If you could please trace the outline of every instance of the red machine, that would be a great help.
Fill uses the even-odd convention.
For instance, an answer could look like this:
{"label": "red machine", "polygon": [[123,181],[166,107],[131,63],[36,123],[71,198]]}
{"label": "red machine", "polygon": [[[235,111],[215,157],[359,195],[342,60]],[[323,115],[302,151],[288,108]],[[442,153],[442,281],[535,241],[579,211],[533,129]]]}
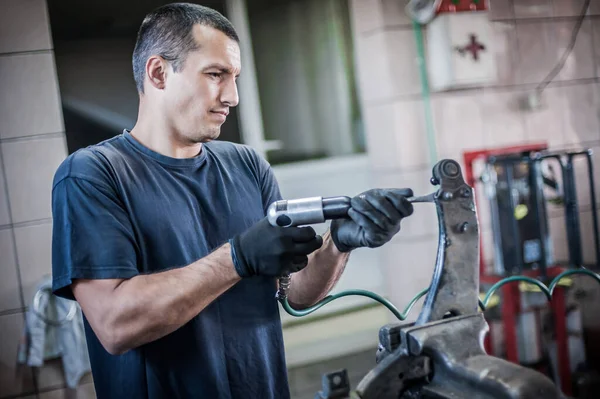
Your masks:
{"label": "red machine", "polygon": [[[565,289],[557,287],[549,305],[553,315],[556,340],[556,349],[559,381],[560,387],[565,394],[570,395],[572,390],[570,359],[567,326]],[[569,242],[569,262],[563,263],[554,261],[548,264],[543,264],[543,268],[535,268],[527,269],[522,267],[518,270],[508,270],[504,273],[497,270],[490,270],[490,265],[486,264],[483,244],[481,240],[480,245],[480,284],[485,285],[491,285],[512,274],[517,274],[535,278],[552,278],[571,267],[579,266],[583,263],[580,244]],[[506,359],[518,364],[519,360],[517,325],[518,316],[523,312],[521,300],[521,292],[518,284],[506,284],[501,287],[502,298],[500,302],[502,323],[504,331]],[[515,159],[546,151],[548,147],[546,143],[536,143],[527,145],[463,152],[463,158],[466,183],[475,188],[479,182],[480,176],[475,176],[476,164],[481,161],[486,162],[497,157],[515,157]],[[595,203],[595,197],[591,164],[591,151],[576,153],[586,155],[590,166],[590,187],[593,203]],[[575,235],[574,239],[579,239],[579,226],[578,219],[573,223],[567,222],[568,235]],[[491,342],[494,332],[490,322],[490,331],[485,341],[486,351],[496,356],[502,355],[493,353]],[[596,254],[598,254],[598,244],[597,217],[594,209],[594,230],[596,241]],[[575,204],[566,204],[567,212],[577,212],[578,218],[578,211],[575,198]],[[530,332],[537,335],[538,342],[541,346],[540,322],[538,318],[536,331]],[[477,198],[478,213],[481,213],[481,202],[487,198]],[[574,191],[574,183],[571,191]],[[563,179],[565,174],[563,169]]]}

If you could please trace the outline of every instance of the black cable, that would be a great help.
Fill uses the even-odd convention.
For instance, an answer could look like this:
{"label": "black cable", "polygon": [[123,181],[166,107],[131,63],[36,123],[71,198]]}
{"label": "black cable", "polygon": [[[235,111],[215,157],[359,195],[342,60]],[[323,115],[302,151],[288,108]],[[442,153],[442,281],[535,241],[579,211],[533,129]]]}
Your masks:
{"label": "black cable", "polygon": [[575,46],[578,34],[585,18],[585,16],[591,0],[586,0],[580,15],[574,28],[572,34],[571,40],[568,46],[563,55],[557,64],[544,80],[537,86],[536,91],[540,95],[542,92],[547,86],[556,76],[564,66],[565,62]]}

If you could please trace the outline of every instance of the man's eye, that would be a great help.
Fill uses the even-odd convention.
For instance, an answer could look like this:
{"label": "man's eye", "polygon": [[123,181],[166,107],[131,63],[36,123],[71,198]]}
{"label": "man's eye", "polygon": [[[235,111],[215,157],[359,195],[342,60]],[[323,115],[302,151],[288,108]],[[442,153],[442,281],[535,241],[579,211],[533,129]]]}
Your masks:
{"label": "man's eye", "polygon": [[221,73],[208,73],[211,77],[218,78],[222,77],[221,76]]}

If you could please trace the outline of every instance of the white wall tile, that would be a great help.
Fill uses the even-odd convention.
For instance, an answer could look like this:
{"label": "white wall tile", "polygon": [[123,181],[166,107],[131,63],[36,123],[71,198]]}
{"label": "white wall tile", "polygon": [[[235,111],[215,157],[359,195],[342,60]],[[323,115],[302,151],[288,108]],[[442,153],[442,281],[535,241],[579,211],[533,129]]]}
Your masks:
{"label": "white wall tile", "polygon": [[[418,240],[410,239],[398,241],[381,248],[385,265],[385,279],[387,287],[386,291],[391,302],[402,311],[416,294],[430,285],[435,264],[437,249],[437,236],[431,236]],[[412,321],[416,319],[426,297],[422,297],[413,308],[407,319]]]}
{"label": "white wall tile", "polygon": [[[393,86],[392,96],[399,96],[411,94],[420,94],[421,90],[420,75],[419,75],[416,43],[414,31],[410,30],[395,30],[386,32],[386,49],[390,54],[390,66],[391,80],[387,83]],[[425,50],[427,47],[427,37],[426,32],[423,32],[423,43]]]}
{"label": "white wall tile", "polygon": [[480,91],[472,91],[474,92],[454,93],[445,94],[434,97],[432,102],[433,106],[438,146],[439,157],[462,158],[463,151],[483,148],[485,144],[484,116],[481,102],[483,93]]}
{"label": "white wall tile", "polygon": [[560,215],[549,218],[549,232],[551,239],[553,251],[554,262],[557,263],[567,262],[569,258],[568,246],[567,239],[564,215]]}
{"label": "white wall tile", "polygon": [[10,224],[10,217],[8,199],[8,194],[6,188],[6,181],[4,175],[4,171],[2,167],[2,155],[0,150],[0,226],[6,225]]}
{"label": "white wall tile", "polygon": [[76,389],[59,389],[47,391],[39,394],[39,399],[95,399],[96,395],[93,384],[85,384],[80,386]]}
{"label": "white wall tile", "polygon": [[388,104],[367,107],[365,116],[366,120],[369,154],[373,168],[403,168],[427,165],[429,161],[429,154],[423,104],[422,100],[406,100]]}
{"label": "white wall tile", "polygon": [[0,92],[0,119],[3,123],[0,127],[0,138],[8,138],[39,134],[60,132],[64,130],[60,100],[53,55],[49,53],[18,55],[4,57],[0,57],[0,75],[2,79],[3,86]]}
{"label": "white wall tile", "polygon": [[517,83],[539,83],[548,75],[558,60],[556,52],[556,44],[554,41],[554,22],[543,22],[517,21],[516,27],[518,46],[516,49],[517,53]]}
{"label": "white wall tile", "polygon": [[[569,255],[564,213],[550,217],[550,232],[554,250],[555,263],[568,264]],[[593,229],[593,222],[591,210],[580,211],[579,215],[580,229],[580,233],[583,259],[586,264],[596,263],[595,247]]]}
{"label": "white wall tile", "polygon": [[388,101],[399,96],[420,93],[420,80],[417,66],[416,47],[412,30],[396,30],[394,31],[382,31],[357,39],[357,45],[358,77],[362,99],[367,104],[375,102]]}
{"label": "white wall tile", "polygon": [[2,149],[12,214],[13,223],[42,219],[51,217],[51,192],[54,173],[67,154],[66,146],[64,137],[54,137],[12,142],[6,142],[2,144]]}
{"label": "white wall tile", "polygon": [[600,85],[596,84],[585,84],[581,85],[565,86],[561,88],[565,104],[563,109],[565,124],[565,142],[569,144],[576,144],[588,141],[598,141],[600,138]]}
{"label": "white wall tile", "polygon": [[46,49],[50,49],[52,46],[46,4],[46,0],[3,0],[2,5],[2,12],[0,12],[0,53],[16,52]]}
{"label": "white wall tile", "polygon": [[[592,28],[592,37],[593,49],[595,69],[595,76],[600,77],[600,19],[594,19],[590,21]],[[600,2],[597,3],[600,4]]]}
{"label": "white wall tile", "polygon": [[405,11],[405,7],[408,2],[407,1],[391,0],[379,0],[384,23],[384,27],[412,26],[412,22],[410,18]]}
{"label": "white wall tile", "polygon": [[46,390],[56,388],[61,388],[65,387],[64,369],[62,363],[62,358],[45,361],[44,365],[40,368],[36,370],[36,377],[38,384],[38,389],[42,390]]}
{"label": "white wall tile", "polygon": [[18,351],[18,346],[23,332],[24,324],[24,317],[22,313],[0,316],[0,349],[0,380],[0,397],[31,394],[34,393],[33,379],[31,370],[26,367],[18,367],[16,363]]}
{"label": "white wall tile", "polygon": [[375,169],[383,169],[396,167],[397,157],[395,143],[395,135],[394,106],[392,102],[379,105],[367,105],[364,109],[364,115],[367,145],[370,163],[370,166]]}
{"label": "white wall tile", "polygon": [[[563,110],[565,106],[562,89],[553,87],[547,87],[542,94],[542,108],[535,110],[524,110],[522,113],[525,123],[526,129],[526,136],[529,141],[542,142],[547,142],[551,148],[565,145],[565,140],[564,131],[565,127],[564,114]],[[524,97],[528,92],[523,91],[521,93]]]}
{"label": "white wall tile", "polygon": [[[568,21],[553,20],[544,22],[528,21],[518,21],[516,25],[517,38],[518,42],[516,60],[518,61],[517,66],[518,83],[538,83],[544,80],[562,57],[571,39],[575,21]],[[593,56],[592,31],[592,21],[586,20],[582,25],[573,50],[568,57],[562,69],[554,80],[566,80],[590,78],[595,76]]]}
{"label": "white wall tile", "polygon": [[44,278],[51,275],[52,269],[51,260],[52,226],[51,222],[42,224],[15,228],[15,235],[18,260],[24,297],[27,307],[31,302],[37,286]]}
{"label": "white wall tile", "polygon": [[39,399],[65,399],[69,398],[69,393],[67,389],[56,389],[58,390],[53,390],[44,392],[39,395]]}
{"label": "white wall tile", "polygon": [[[584,5],[587,0],[552,0],[553,6],[553,15],[556,17],[574,17],[580,15]],[[590,5],[587,12],[589,14],[589,10],[596,1],[595,0],[591,0]]]}
{"label": "white wall tile", "polygon": [[384,25],[380,2],[377,0],[351,0],[351,9],[350,9],[353,26],[354,31],[359,34],[375,30],[380,28]]}
{"label": "white wall tile", "polygon": [[96,399],[96,395],[95,388],[93,383],[86,383],[88,384],[83,384],[78,387],[77,390],[77,399]]}
{"label": "white wall tile", "polygon": [[386,44],[384,33],[382,32],[363,37],[358,37],[356,41],[357,77],[363,102],[368,104],[381,98],[390,98],[392,91],[391,86],[389,83],[391,75],[388,50]]}
{"label": "white wall tile", "polygon": [[496,85],[514,85],[517,81],[517,74],[516,65],[518,65],[518,54],[515,50],[518,48],[517,43],[517,34],[514,22],[493,22],[492,27],[494,46],[497,74]]}
{"label": "white wall tile", "polygon": [[[438,186],[434,186],[430,184],[431,172],[431,167],[427,166],[417,170],[402,172],[385,172],[377,173],[374,179],[374,184],[379,187],[411,188],[416,196],[425,195],[430,193],[436,190]],[[433,203],[419,203],[413,205],[414,212],[411,216],[402,221],[401,229],[402,233],[398,235],[391,241],[398,242],[402,242],[407,237],[437,236],[438,232],[437,214]]]}
{"label": "white wall tile", "polygon": [[[559,73],[556,80],[567,80],[591,78],[595,77],[594,52],[592,41],[592,26],[590,20],[586,20],[582,24],[572,51],[569,55],[562,69]],[[575,21],[553,21],[554,37],[554,47],[555,57],[557,61],[562,57],[571,40],[573,30],[575,25]]]}
{"label": "white wall tile", "polygon": [[12,229],[5,229],[0,231],[0,312],[5,310],[21,308],[21,306],[18,277],[17,276],[17,268],[14,243]]}
{"label": "white wall tile", "polygon": [[496,147],[517,145],[522,143],[526,140],[524,122],[522,115],[519,110],[518,106],[519,96],[512,92],[486,91],[482,97],[482,106],[484,118],[484,127],[486,143],[486,147]]}
{"label": "white wall tile", "polygon": [[552,0],[514,0],[514,10],[516,18],[530,18],[551,17],[553,14],[553,7]]}
{"label": "white wall tile", "polygon": [[488,2],[489,6],[489,16],[490,20],[507,19],[514,19],[514,13],[513,0],[493,0],[490,2]]}
{"label": "white wall tile", "polygon": [[580,227],[581,241],[583,260],[586,264],[598,264],[600,260],[596,258],[596,253],[595,240],[593,230],[593,221],[591,209],[586,211],[580,212]]}
{"label": "white wall tile", "polygon": [[393,110],[394,122],[393,126],[394,144],[397,159],[396,166],[402,168],[422,166],[429,164],[428,138],[425,123],[425,114],[423,101],[419,100],[411,100],[409,101],[399,101],[394,104]]}

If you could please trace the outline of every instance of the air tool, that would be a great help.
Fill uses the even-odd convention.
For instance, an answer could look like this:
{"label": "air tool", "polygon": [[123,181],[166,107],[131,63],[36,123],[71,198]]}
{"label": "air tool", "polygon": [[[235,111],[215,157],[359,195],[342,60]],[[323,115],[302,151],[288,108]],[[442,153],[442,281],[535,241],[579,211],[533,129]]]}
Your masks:
{"label": "air tool", "polygon": [[[287,227],[322,223],[328,220],[344,218],[348,218],[348,211],[351,206],[351,198],[347,196],[323,197],[318,196],[298,199],[274,201],[268,209],[267,217],[271,226]],[[407,198],[410,203],[424,202],[433,202],[435,193],[432,193],[427,195]]]}

